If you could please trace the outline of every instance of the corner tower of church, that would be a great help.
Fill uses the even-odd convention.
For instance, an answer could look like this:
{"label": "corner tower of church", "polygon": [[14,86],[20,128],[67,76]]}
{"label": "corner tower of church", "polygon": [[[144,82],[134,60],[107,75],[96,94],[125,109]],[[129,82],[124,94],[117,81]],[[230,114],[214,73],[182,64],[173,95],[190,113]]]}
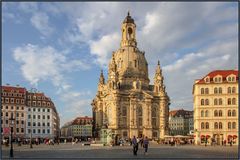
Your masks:
{"label": "corner tower of church", "polygon": [[158,62],[154,79],[154,85],[149,84],[150,81],[148,77],[148,64],[145,57],[145,52],[141,51],[137,48],[136,31],[136,25],[129,12],[122,24],[122,37],[119,49],[112,53],[112,57],[110,60],[108,70],[108,78],[106,84],[102,71],[100,75],[97,94],[92,103],[94,124],[94,136],[100,138],[103,133],[107,132],[111,133],[110,139],[116,141],[120,138],[128,138],[134,136],[147,136],[151,138],[163,138],[168,132],[168,121],[169,103],[170,101],[163,83],[163,79],[162,71],[160,67],[160,62]]}

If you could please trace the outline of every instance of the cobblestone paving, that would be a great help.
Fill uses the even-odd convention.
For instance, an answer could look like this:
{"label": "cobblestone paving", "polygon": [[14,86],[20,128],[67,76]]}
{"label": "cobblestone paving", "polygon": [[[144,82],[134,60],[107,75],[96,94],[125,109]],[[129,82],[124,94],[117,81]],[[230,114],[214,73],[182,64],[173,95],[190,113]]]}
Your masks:
{"label": "cobblestone paving", "polygon": [[[139,148],[137,156],[133,156],[132,151],[132,146],[116,146],[112,147],[106,146],[99,147],[87,146],[83,146],[80,144],[71,145],[73,144],[63,144],[51,146],[43,144],[36,146],[35,144],[31,150],[28,145],[18,146],[14,146],[14,158],[27,159],[37,159],[39,160],[43,158],[46,159],[56,158],[67,159],[97,159],[95,158],[102,159],[180,159],[194,159],[198,158],[211,159],[238,159],[238,146],[229,147],[231,146],[206,146],[208,147],[202,146],[195,146],[191,145],[177,146],[178,147],[173,146],[152,144],[150,145],[148,155],[144,155],[143,152],[144,152],[143,148]],[[9,159],[9,147],[2,147],[2,159]]]}

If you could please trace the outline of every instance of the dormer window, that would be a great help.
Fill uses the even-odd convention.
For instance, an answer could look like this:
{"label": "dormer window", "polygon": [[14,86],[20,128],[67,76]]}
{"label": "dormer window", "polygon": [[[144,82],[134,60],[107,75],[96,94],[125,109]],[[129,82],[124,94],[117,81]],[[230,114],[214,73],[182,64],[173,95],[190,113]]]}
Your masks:
{"label": "dormer window", "polygon": [[216,76],[218,77],[214,77],[214,82],[217,83],[221,83],[222,81],[222,77],[220,76]]}
{"label": "dormer window", "polygon": [[210,78],[208,77],[206,77],[205,80],[206,83],[209,83],[210,82]]}
{"label": "dormer window", "polygon": [[228,79],[228,82],[231,82],[231,77],[228,77],[227,81]]}
{"label": "dormer window", "polygon": [[221,77],[218,77],[218,82],[221,82],[222,81]]}
{"label": "dormer window", "polygon": [[235,77],[232,77],[232,82],[235,82]]}
{"label": "dormer window", "polygon": [[235,75],[230,75],[229,77],[228,75],[227,81],[230,82],[236,82],[236,78]]}

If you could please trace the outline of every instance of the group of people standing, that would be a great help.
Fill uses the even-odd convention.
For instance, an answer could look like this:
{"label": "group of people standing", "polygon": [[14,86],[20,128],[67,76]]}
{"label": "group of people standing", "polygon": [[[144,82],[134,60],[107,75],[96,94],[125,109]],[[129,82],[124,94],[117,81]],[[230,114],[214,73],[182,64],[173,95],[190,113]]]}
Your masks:
{"label": "group of people standing", "polygon": [[144,149],[144,155],[147,154],[149,143],[149,141],[147,135],[144,139],[142,138],[137,137],[137,139],[134,135],[131,141],[131,143],[133,147],[133,155],[134,155],[136,156],[138,151],[139,145],[140,143],[141,147],[145,148]]}

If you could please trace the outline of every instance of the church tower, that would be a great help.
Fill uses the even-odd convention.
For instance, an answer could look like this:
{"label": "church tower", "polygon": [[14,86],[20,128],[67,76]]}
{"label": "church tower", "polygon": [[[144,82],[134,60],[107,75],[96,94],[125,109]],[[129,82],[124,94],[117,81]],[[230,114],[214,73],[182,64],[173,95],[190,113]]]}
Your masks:
{"label": "church tower", "polygon": [[134,21],[130,15],[129,11],[128,14],[126,18],[124,20],[122,24],[122,33],[121,48],[125,47],[129,47],[130,46],[135,47],[137,46],[136,37],[136,26],[134,22]]}
{"label": "church tower", "polygon": [[136,31],[136,25],[129,12],[128,13],[122,24],[121,30],[122,36],[120,44],[120,48],[113,52],[108,67],[108,78],[106,83],[102,73],[102,71],[100,76],[97,95],[92,101],[94,124],[94,131],[96,137],[101,137],[102,131],[107,129],[111,134],[111,138],[116,141],[120,138],[128,138],[134,136],[147,136],[150,138],[163,138],[168,132],[168,115],[170,100],[167,94],[159,60],[156,70],[154,80],[154,85],[150,85],[150,81],[148,75],[148,64],[145,57],[145,52],[141,51],[137,48]]}

